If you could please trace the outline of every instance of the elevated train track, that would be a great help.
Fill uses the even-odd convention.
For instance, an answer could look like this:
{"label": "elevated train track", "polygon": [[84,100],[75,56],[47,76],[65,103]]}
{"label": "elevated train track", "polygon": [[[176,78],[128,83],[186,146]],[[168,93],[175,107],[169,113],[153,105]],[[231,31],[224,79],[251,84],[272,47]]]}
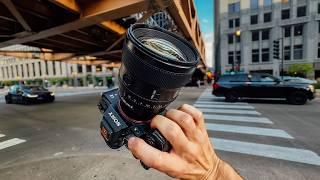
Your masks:
{"label": "elevated train track", "polygon": [[202,63],[198,66],[204,69],[206,68],[205,61],[205,50],[204,43],[199,26],[199,22],[193,0],[89,0],[0,0],[0,48],[18,44],[22,44],[40,48],[38,52],[0,50],[0,55],[21,58],[36,58],[44,60],[61,61],[66,61],[70,63],[85,64],[102,64],[108,66],[118,65],[121,60],[122,43],[126,30],[132,23],[143,22],[149,18],[155,13],[160,11],[168,13],[172,20],[176,28],[172,29],[183,36],[193,44],[198,50],[201,56]]}

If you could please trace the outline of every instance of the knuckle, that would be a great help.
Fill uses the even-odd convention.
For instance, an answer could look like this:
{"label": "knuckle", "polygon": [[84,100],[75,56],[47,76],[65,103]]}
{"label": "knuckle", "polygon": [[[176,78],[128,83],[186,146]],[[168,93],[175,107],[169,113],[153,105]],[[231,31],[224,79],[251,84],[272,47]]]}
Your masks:
{"label": "knuckle", "polygon": [[166,133],[168,137],[168,138],[173,139],[174,139],[179,136],[179,132],[180,132],[177,126],[176,126],[172,124],[168,125],[166,129]]}
{"label": "knuckle", "polygon": [[188,109],[189,107],[189,105],[187,104],[183,104],[181,107],[181,109]]}
{"label": "knuckle", "polygon": [[181,118],[181,120],[187,124],[189,124],[193,122],[194,121],[192,117],[193,116],[191,116],[188,114],[184,113]]}

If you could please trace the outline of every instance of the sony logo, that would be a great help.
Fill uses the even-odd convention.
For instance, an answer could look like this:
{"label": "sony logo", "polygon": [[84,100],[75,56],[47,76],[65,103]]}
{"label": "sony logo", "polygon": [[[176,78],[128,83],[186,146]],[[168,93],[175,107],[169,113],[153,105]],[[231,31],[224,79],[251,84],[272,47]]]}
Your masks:
{"label": "sony logo", "polygon": [[108,113],[111,118],[118,127],[121,126],[121,125],[119,121],[111,111],[110,113]]}

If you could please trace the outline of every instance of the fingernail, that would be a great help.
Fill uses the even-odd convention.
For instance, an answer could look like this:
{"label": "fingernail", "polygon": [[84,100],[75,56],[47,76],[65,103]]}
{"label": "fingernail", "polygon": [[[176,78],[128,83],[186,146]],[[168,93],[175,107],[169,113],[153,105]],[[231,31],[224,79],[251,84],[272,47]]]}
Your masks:
{"label": "fingernail", "polygon": [[130,137],[128,141],[128,148],[131,149],[132,149],[133,144],[136,138],[134,137]]}

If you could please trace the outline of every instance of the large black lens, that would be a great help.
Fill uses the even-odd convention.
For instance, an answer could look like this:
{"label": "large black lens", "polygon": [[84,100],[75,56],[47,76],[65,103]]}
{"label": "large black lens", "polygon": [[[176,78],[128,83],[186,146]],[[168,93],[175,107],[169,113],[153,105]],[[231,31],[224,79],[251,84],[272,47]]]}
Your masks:
{"label": "large black lens", "polygon": [[142,24],[135,24],[130,27],[127,33],[123,49],[122,60],[119,77],[120,83],[119,89],[120,99],[120,109],[129,119],[134,120],[145,121],[149,120],[154,116],[164,110],[177,96],[181,87],[188,83],[199,61],[199,56],[197,51],[185,40],[172,33],[160,28]]}

